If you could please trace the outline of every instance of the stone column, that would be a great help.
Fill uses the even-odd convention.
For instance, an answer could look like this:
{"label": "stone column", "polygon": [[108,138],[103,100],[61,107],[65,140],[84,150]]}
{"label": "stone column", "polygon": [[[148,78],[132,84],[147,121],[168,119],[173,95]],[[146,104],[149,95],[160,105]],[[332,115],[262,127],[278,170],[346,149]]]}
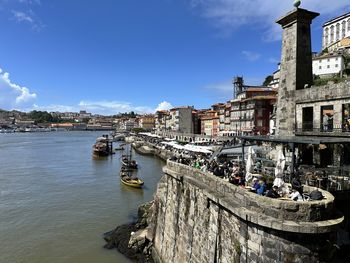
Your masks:
{"label": "stone column", "polygon": [[312,69],[312,60],[311,43],[310,26],[313,19],[319,15],[318,13],[308,11],[308,10],[297,8],[275,22],[281,25],[283,29],[282,42],[282,51],[280,75],[280,84],[278,93],[277,112],[277,135],[286,136],[295,135],[295,91],[311,85],[313,80]]}

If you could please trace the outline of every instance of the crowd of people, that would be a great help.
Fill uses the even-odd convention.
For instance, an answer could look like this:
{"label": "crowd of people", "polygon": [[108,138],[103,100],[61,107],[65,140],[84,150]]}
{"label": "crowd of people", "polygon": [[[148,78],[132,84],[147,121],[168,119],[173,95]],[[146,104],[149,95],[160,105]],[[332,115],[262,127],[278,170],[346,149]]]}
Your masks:
{"label": "crowd of people", "polygon": [[[254,177],[248,182],[246,182],[245,177],[246,173],[245,168],[241,162],[230,160],[223,158],[213,157],[212,154],[199,153],[176,148],[171,145],[163,144],[164,139],[155,137],[141,136],[142,140],[152,144],[155,148],[171,151],[170,160],[179,163],[193,167],[205,172],[210,173],[227,181],[235,185],[243,187],[261,196],[265,196],[271,198],[287,197],[295,201],[304,201],[309,197],[303,193],[303,189],[302,184],[298,175],[294,177],[291,183],[291,187],[282,189],[271,182],[267,181],[265,177]],[[256,173],[260,173],[262,166],[261,161],[256,161],[252,170]]]}

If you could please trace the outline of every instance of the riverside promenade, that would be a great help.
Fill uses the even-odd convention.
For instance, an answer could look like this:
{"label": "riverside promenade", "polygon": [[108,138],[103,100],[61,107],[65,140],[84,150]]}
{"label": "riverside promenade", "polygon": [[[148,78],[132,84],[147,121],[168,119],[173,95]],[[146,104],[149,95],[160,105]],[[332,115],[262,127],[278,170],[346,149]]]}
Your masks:
{"label": "riverside promenade", "polygon": [[[168,160],[166,165],[163,169],[164,175],[158,185],[146,234],[142,231],[152,245],[152,254],[154,259],[159,262],[325,262],[329,262],[335,256],[337,231],[344,218],[334,207],[334,196],[328,192],[321,190],[325,199],[317,201],[299,202],[283,199],[273,199],[255,194],[246,189],[234,185],[214,175],[195,168]],[[172,151],[160,149],[148,142],[135,142],[133,148],[146,154],[153,154],[163,159],[171,157]],[[313,187],[303,186],[306,193],[317,189]]]}

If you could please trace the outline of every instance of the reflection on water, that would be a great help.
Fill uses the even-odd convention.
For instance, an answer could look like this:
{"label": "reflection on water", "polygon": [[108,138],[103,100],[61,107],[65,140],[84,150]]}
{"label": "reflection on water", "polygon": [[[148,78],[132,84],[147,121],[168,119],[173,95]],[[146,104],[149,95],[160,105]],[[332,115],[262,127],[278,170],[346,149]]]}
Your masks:
{"label": "reflection on water", "polygon": [[21,262],[30,263],[83,262],[89,263],[130,262],[126,258],[114,250],[110,251],[103,249],[104,242],[101,235],[119,224],[125,223],[137,216],[137,206],[151,199],[161,175],[162,161],[149,157],[141,156],[134,153],[134,157],[140,165],[140,170],[136,173],[145,183],[145,187],[141,189],[127,187],[120,182],[119,174],[121,151],[117,151],[115,155],[96,159],[92,158],[92,146],[96,138],[102,134],[97,132],[60,132],[56,133],[6,134],[0,134],[0,262],[6,262],[17,263]]}

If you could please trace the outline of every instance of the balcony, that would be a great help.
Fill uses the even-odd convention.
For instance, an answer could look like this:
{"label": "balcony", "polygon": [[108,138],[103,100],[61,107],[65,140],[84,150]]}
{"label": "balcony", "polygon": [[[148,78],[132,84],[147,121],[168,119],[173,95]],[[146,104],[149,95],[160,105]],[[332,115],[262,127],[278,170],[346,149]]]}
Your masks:
{"label": "balcony", "polygon": [[318,125],[316,128],[313,122],[303,122],[299,127],[297,124],[295,131],[296,135],[304,135],[323,136],[346,137],[350,137],[350,128],[348,125],[342,124],[338,124]]}

